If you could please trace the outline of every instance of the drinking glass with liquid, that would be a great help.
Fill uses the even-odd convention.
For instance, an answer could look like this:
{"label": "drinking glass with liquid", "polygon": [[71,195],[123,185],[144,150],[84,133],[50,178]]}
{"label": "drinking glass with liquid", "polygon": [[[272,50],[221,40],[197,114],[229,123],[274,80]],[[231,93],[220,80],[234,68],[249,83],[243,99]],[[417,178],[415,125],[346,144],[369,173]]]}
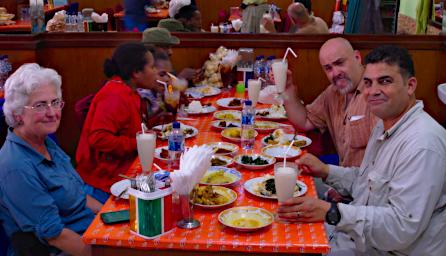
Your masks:
{"label": "drinking glass with liquid", "polygon": [[151,171],[152,167],[153,159],[156,146],[156,133],[153,131],[147,131],[143,132],[139,131],[136,135],[137,145],[137,149],[143,173],[147,173]]}

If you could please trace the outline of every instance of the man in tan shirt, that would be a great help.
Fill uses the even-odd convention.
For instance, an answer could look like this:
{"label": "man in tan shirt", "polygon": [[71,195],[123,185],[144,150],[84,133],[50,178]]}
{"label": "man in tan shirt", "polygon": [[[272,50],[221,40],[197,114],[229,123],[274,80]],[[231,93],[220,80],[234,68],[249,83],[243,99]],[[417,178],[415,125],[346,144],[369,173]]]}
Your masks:
{"label": "man in tan shirt", "polygon": [[370,133],[378,119],[370,112],[369,108],[363,98],[361,97],[363,89],[360,82],[364,71],[364,68],[361,62],[361,56],[359,52],[354,50],[349,42],[342,38],[335,38],[327,41],[321,48],[319,54],[320,63],[331,83],[311,104],[304,106],[297,97],[291,97],[288,95],[297,95],[297,88],[293,83],[290,71],[288,75],[287,88],[284,94],[286,95],[284,103],[289,119],[298,130],[309,131],[317,128],[323,131],[328,129],[332,137],[339,156],[341,166],[360,166]]}

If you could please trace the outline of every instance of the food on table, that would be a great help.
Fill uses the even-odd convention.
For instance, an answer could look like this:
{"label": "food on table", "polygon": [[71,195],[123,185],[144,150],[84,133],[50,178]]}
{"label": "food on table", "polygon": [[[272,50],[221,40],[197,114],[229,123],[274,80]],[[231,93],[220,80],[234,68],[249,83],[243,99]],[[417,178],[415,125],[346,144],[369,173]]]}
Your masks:
{"label": "food on table", "polygon": [[[278,129],[268,136],[264,138],[264,142],[267,144],[271,145],[275,145],[279,144],[284,145],[288,145],[291,143],[293,135],[287,134],[282,130],[284,129]],[[304,140],[295,140],[293,144],[293,146],[300,147],[306,146],[308,141]]]}
{"label": "food on table", "polygon": [[232,152],[234,151],[229,149],[218,147],[214,147],[213,149],[215,154],[227,154]]}
{"label": "food on table", "polygon": [[228,106],[234,107],[237,106],[241,106],[241,100],[237,98],[235,98],[231,100],[228,104]]}
{"label": "food on table", "polygon": [[234,175],[226,172],[225,171],[224,169],[216,171],[212,172],[207,172],[204,176],[200,181],[202,183],[213,184],[218,185],[223,184],[230,183],[236,180],[238,178]]}
{"label": "food on table", "polygon": [[237,218],[239,219],[234,219],[231,223],[231,225],[242,228],[256,228],[261,226],[262,224],[261,222],[255,219],[251,218]]}
{"label": "food on table", "polygon": [[222,112],[224,113],[218,113],[216,116],[217,118],[222,119],[231,120],[238,119],[240,118],[232,113]]}
{"label": "food on table", "polygon": [[168,149],[164,148],[162,148],[160,153],[160,157],[163,158],[169,158],[169,153]]}
{"label": "food on table", "polygon": [[[161,131],[161,137],[166,138],[169,136],[172,131],[172,124],[166,124],[168,125],[164,125],[164,127]],[[192,128],[187,127],[185,128],[181,128],[182,132],[183,131],[184,136],[191,135],[195,132],[194,131]],[[154,129],[156,129],[155,127]]]}
{"label": "food on table", "polygon": [[220,121],[218,124],[219,127],[229,128],[230,127],[240,127],[236,125],[231,122],[224,121]]}
{"label": "food on table", "polygon": [[282,106],[284,105],[272,105],[270,108],[257,111],[256,115],[264,117],[273,118],[286,118],[286,112],[284,107]]}
{"label": "food on table", "polygon": [[215,157],[211,159],[211,166],[223,166],[229,164],[226,161],[217,157]]}
{"label": "food on table", "polygon": [[[266,175],[264,180],[255,184],[254,185],[253,191],[258,194],[261,195],[269,197],[276,196],[276,192],[275,181],[274,176],[270,175]],[[295,190],[293,191],[298,192],[299,192],[303,189],[299,186],[299,183],[296,183]]]}
{"label": "food on table", "polygon": [[195,101],[195,100],[191,102],[188,107],[188,111],[194,113],[198,113],[202,112],[203,108],[203,106],[202,106],[200,101]]}
{"label": "food on table", "polygon": [[278,124],[276,123],[270,122],[266,122],[258,121],[260,122],[255,122],[254,124],[254,128],[257,129],[273,129],[278,127]]}
{"label": "food on table", "polygon": [[243,157],[242,155],[241,162],[242,164],[257,165],[264,165],[269,164],[269,161],[265,159],[260,156],[258,156],[255,158],[254,158],[251,156],[244,155]]}
{"label": "food on table", "polygon": [[191,196],[193,199],[193,203],[204,205],[222,205],[228,202],[230,199],[224,195],[221,194],[214,191],[213,186],[196,186],[193,191]]}
{"label": "food on table", "polygon": [[[241,137],[241,128],[232,128],[234,129],[229,129],[225,130],[225,136],[229,137],[234,138],[240,139]],[[256,134],[255,130],[248,130],[248,138],[253,138],[257,135]]]}

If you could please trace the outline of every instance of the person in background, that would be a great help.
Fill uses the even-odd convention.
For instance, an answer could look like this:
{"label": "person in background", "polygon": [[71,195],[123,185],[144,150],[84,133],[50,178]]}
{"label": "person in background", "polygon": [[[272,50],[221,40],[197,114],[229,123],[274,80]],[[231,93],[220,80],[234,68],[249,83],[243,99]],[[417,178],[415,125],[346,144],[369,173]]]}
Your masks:
{"label": "person in background", "polygon": [[[295,27],[288,32],[292,33],[293,32],[297,34],[322,34],[329,33],[327,24],[323,19],[310,15],[308,10],[303,4],[299,3],[294,3],[289,5],[287,13]],[[262,19],[262,23],[267,31],[271,33],[275,33],[276,31],[274,24],[271,20],[267,19]]]}
{"label": "person in background", "polygon": [[[136,138],[136,133],[141,130],[142,121],[150,128],[155,125],[171,121],[174,117],[171,111],[163,100],[164,87],[156,82],[158,72],[154,65],[154,59],[152,53],[141,43],[124,43],[116,48],[111,59],[107,59],[104,64],[104,73],[110,80],[99,90],[94,97],[82,130],[76,154],[77,168],[79,173],[87,183],[96,188],[108,193],[111,185],[120,180],[118,174],[126,172],[137,157]],[[139,96],[137,89],[145,89],[144,97]]]}
{"label": "person in background", "polygon": [[159,21],[158,26],[166,29],[172,32],[204,32],[202,29],[202,23],[201,12],[197,8],[195,4],[192,4],[190,0],[172,0],[169,4],[169,19],[164,19]]}
{"label": "person in background", "polygon": [[[15,241],[16,237],[23,238],[24,233],[35,240],[26,242],[25,247],[33,243],[44,243],[43,247],[52,247],[70,255],[91,255],[91,248],[82,241],[81,236],[102,206],[99,202],[86,193],[84,189],[85,184],[71,165],[70,159],[54,141],[48,138],[48,134],[53,133],[58,129],[64,104],[61,89],[61,78],[55,70],[42,67],[35,63],[22,65],[6,82],[4,112],[9,126],[6,140],[0,151],[0,219],[8,236],[12,238],[12,244],[23,243],[23,241]],[[15,253],[22,255],[26,249],[22,247],[14,247]],[[30,253],[37,256],[39,250],[34,250]],[[11,249],[7,255],[14,255]]]}
{"label": "person in background", "polygon": [[152,2],[149,0],[124,0],[124,8],[125,12],[124,23],[126,31],[131,31],[135,32],[142,31],[148,27],[147,17],[145,13],[145,6],[149,6]]}
{"label": "person in background", "polygon": [[374,114],[380,118],[369,139],[365,156],[360,166],[349,168],[323,164],[314,155],[306,154],[296,161],[298,165],[304,168],[311,175],[323,178],[326,182],[338,190],[350,194],[354,199],[349,205],[340,203],[329,203],[318,199],[307,197],[292,198],[279,206],[278,213],[280,218],[302,222],[315,222],[324,220],[336,230],[330,235],[331,255],[443,255],[446,250],[446,244],[444,240],[446,233],[446,130],[424,111],[422,101],[416,100],[415,92],[417,84],[413,62],[407,50],[394,46],[382,46],[370,51],[365,60],[366,65],[362,80],[364,85],[362,97]]}
{"label": "person in background", "polygon": [[[177,45],[181,42],[178,37],[172,35],[167,29],[158,27],[159,28],[150,28],[143,31],[141,42],[145,45],[150,48],[155,46],[156,51],[164,51],[170,58],[173,52],[172,50],[172,46]],[[197,74],[198,70],[190,68],[184,68],[181,72],[176,75],[179,77],[188,80],[192,80]]]}
{"label": "person in background", "polygon": [[260,33],[260,25],[262,18],[263,14],[269,11],[269,6],[266,0],[243,0],[241,4],[241,9],[243,10],[242,15],[243,25],[242,23],[241,32],[244,33]]}

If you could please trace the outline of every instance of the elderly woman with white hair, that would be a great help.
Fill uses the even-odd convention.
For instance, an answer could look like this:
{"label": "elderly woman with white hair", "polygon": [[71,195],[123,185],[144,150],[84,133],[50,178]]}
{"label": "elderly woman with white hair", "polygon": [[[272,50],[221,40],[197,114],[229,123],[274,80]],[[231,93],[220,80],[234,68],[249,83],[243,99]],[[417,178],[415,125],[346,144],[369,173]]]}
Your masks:
{"label": "elderly woman with white hair", "polygon": [[[80,236],[87,228],[102,205],[84,192],[84,183],[72,166],[69,157],[47,135],[55,132],[59,126],[64,102],[61,97],[61,78],[55,70],[41,67],[37,64],[24,64],[5,82],[5,96],[4,113],[9,126],[6,140],[0,151],[0,219],[9,238],[17,233],[30,233],[36,237],[51,250],[58,250],[71,255],[91,255],[91,247],[83,243]],[[15,255],[11,249],[7,255]]]}

